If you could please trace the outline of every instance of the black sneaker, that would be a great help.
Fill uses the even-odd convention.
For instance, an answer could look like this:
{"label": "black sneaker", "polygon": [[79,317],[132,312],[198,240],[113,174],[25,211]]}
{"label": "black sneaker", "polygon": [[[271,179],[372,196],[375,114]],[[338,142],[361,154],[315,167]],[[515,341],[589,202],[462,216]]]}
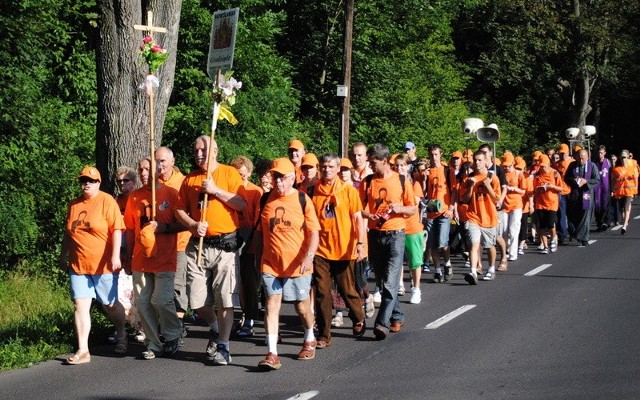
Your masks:
{"label": "black sneaker", "polygon": [[444,278],[443,274],[439,273],[435,273],[433,278],[433,282],[436,283],[440,283],[444,282]]}
{"label": "black sneaker", "polygon": [[162,353],[163,357],[169,357],[175,354],[178,350],[180,346],[181,338],[179,337],[172,340],[168,341],[165,342]]}
{"label": "black sneaker", "polygon": [[452,267],[448,266],[445,266],[445,272],[444,279],[445,281],[449,281],[453,276],[453,271]]}

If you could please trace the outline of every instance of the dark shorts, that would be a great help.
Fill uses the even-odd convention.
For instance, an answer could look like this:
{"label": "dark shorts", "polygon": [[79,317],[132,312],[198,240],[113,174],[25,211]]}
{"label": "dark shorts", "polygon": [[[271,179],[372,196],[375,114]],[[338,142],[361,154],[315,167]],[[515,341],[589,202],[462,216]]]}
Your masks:
{"label": "dark shorts", "polygon": [[537,225],[537,229],[551,229],[555,228],[557,220],[557,211],[545,210],[535,210]]}

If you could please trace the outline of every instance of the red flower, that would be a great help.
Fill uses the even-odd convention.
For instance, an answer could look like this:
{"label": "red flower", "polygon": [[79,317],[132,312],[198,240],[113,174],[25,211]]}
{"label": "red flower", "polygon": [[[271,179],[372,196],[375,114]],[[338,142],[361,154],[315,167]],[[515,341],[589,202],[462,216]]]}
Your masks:
{"label": "red flower", "polygon": [[153,38],[151,36],[147,36],[143,38],[143,43],[149,43],[153,41]]}
{"label": "red flower", "polygon": [[154,45],[151,49],[152,52],[156,53],[160,53],[162,50],[162,49],[158,44]]}

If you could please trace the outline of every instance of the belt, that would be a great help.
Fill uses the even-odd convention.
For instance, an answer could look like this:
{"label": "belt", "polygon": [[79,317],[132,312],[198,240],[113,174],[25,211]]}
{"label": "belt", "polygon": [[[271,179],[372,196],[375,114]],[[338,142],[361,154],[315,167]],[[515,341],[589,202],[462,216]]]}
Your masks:
{"label": "belt", "polygon": [[389,236],[404,232],[404,229],[396,230],[380,230],[372,229],[371,228],[370,233],[380,236]]}
{"label": "belt", "polygon": [[[217,235],[203,237],[203,242],[204,244],[216,246],[223,242],[234,239],[236,236],[236,232],[233,232],[225,234]],[[199,240],[197,237],[192,237],[192,239]]]}

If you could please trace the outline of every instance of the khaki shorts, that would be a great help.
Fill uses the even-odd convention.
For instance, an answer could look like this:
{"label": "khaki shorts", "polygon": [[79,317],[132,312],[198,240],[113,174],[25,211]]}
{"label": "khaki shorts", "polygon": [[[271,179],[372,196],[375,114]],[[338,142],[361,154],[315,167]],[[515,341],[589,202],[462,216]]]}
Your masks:
{"label": "khaki shorts", "polygon": [[238,279],[239,275],[237,269],[239,265],[237,253],[221,250],[203,243],[201,265],[197,266],[198,248],[199,238],[193,238],[189,242],[185,251],[187,258],[187,294],[191,308],[198,309],[206,305],[215,305],[224,308],[232,308],[239,304],[238,289]]}
{"label": "khaki shorts", "polygon": [[496,227],[488,227],[490,228],[481,227],[474,223],[468,221],[464,223],[467,233],[468,239],[471,244],[478,243],[484,248],[490,248],[495,246],[496,242]]}

